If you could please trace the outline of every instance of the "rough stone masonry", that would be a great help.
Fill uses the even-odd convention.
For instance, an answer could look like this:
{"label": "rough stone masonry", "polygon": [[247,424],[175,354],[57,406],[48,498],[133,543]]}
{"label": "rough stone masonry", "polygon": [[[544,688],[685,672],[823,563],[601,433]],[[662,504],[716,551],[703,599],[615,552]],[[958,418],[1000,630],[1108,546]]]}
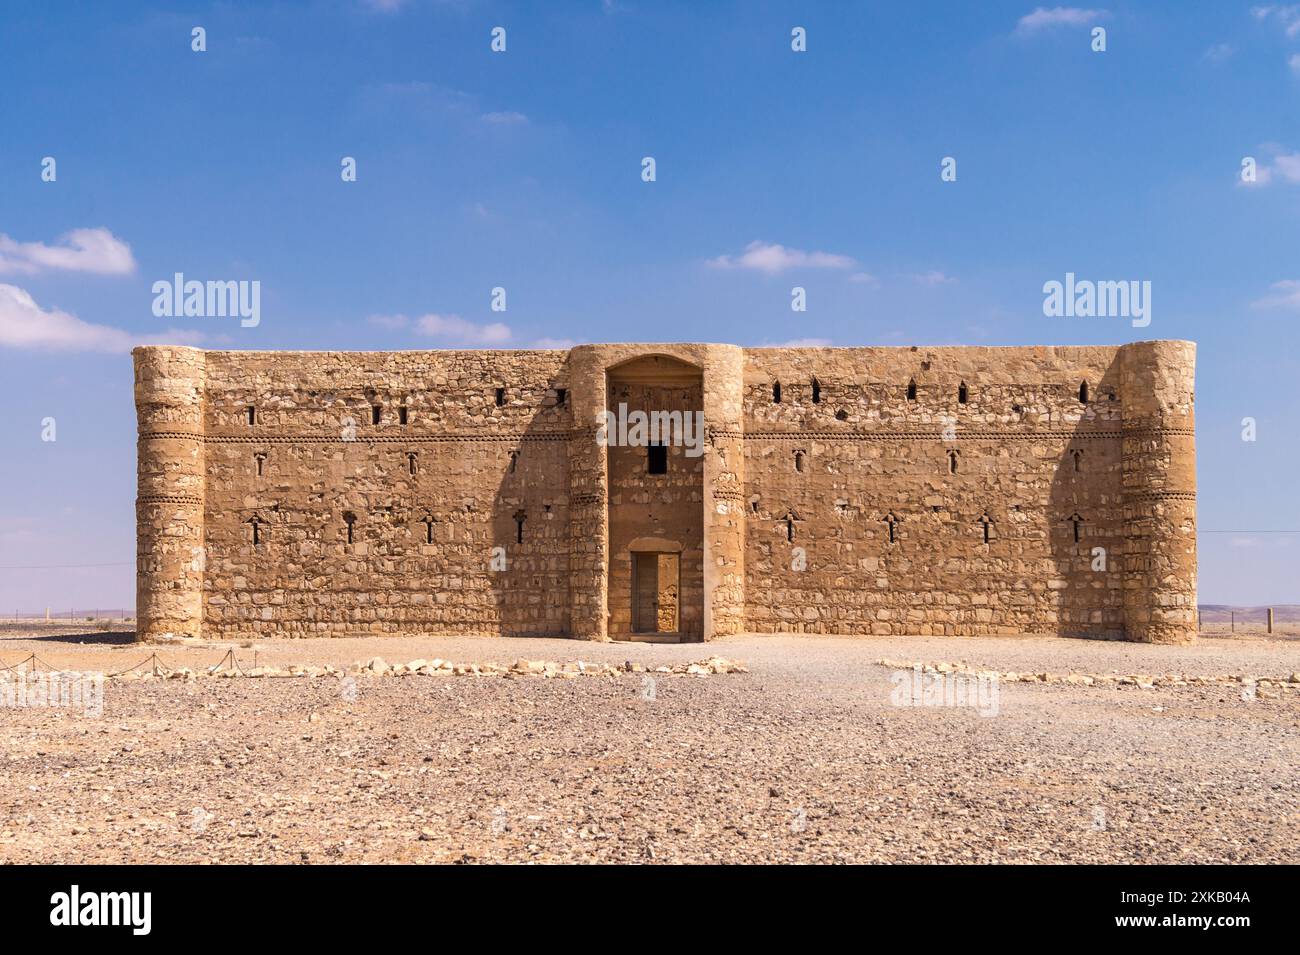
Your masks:
{"label": "rough stone masonry", "polygon": [[[561,350],[466,350],[389,352],[245,352],[157,346],[134,350],[138,424],[138,634],[141,639],[396,634],[565,635],[589,639],[701,640],[739,632],[946,635],[1044,633],[1166,643],[1191,641],[1196,634],[1194,343],[1152,340],[1114,347],[754,348],[708,344],[604,344]],[[703,412],[703,454],[663,436],[658,444],[604,432],[605,411]]]}

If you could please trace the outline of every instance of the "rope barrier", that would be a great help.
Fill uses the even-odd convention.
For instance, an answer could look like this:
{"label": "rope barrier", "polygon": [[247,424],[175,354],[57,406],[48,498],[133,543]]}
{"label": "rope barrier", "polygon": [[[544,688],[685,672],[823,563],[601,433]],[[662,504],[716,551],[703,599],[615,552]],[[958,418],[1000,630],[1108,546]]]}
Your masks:
{"label": "rope barrier", "polygon": [[17,669],[35,658],[35,654],[33,653],[18,663],[11,666],[6,666],[0,667],[0,670],[8,671]]}
{"label": "rope barrier", "polygon": [[[105,678],[114,678],[137,671],[146,666],[150,666],[150,671],[153,676],[166,676],[176,672],[175,668],[168,664],[158,655],[157,651],[153,651],[149,656],[130,666],[114,672],[105,674]],[[214,664],[205,668],[211,674],[219,671],[228,663],[231,671],[247,676],[247,671],[239,662],[232,647]],[[12,665],[0,664],[0,672],[16,671],[31,662],[34,673],[39,666],[51,671],[60,670],[33,653]]]}

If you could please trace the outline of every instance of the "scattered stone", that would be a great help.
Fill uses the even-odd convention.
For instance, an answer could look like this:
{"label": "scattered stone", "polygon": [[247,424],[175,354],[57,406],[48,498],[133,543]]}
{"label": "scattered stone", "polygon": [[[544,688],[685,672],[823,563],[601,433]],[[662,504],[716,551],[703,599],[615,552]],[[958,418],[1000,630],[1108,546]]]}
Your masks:
{"label": "scattered stone", "polygon": [[[897,670],[920,669],[924,673],[960,674],[1009,682],[1043,683],[1051,685],[1094,686],[1134,686],[1140,689],[1213,685],[1254,685],[1261,691],[1258,696],[1264,699],[1280,699],[1283,691],[1300,690],[1300,673],[1293,673],[1284,678],[1257,678],[1247,674],[1224,674],[1209,676],[1174,674],[1155,676],[1147,674],[1095,674],[1038,672],[1034,673],[1000,672],[986,669],[976,670],[964,661],[948,662],[903,661],[888,659],[876,660],[878,665]],[[725,672],[747,672],[742,670]]]}

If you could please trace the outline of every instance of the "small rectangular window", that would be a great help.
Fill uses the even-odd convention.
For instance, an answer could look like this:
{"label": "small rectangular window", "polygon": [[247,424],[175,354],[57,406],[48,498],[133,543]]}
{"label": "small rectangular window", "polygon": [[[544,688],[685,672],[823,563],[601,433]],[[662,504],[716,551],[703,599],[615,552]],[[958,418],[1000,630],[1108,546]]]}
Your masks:
{"label": "small rectangular window", "polygon": [[502,386],[495,389],[495,404],[499,407],[504,405],[505,399],[505,390]]}
{"label": "small rectangular window", "polygon": [[246,407],[247,424],[251,426],[256,424],[256,411],[255,406],[250,405]]}
{"label": "small rectangular window", "polygon": [[647,449],[647,474],[667,474],[667,446],[660,444],[650,444]]}
{"label": "small rectangular window", "polygon": [[378,405],[374,405],[372,408],[372,424],[377,425],[381,423],[382,406]]}
{"label": "small rectangular window", "polygon": [[405,426],[408,422],[408,410],[406,406],[399,406],[399,424]]}

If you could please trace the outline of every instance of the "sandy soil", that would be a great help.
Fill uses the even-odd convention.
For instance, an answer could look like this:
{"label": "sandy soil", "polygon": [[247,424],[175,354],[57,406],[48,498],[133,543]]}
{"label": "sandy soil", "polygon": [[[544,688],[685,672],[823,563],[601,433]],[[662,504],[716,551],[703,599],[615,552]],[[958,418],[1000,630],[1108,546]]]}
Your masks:
{"label": "sandy soil", "polygon": [[[1292,862],[1300,808],[1300,692],[1249,699],[1230,686],[1140,688],[1002,684],[995,717],[964,707],[893,705],[891,671],[876,660],[957,661],[1000,670],[1284,677],[1300,669],[1300,639],[1204,638],[1194,647],[1161,647],[1052,638],[848,638],[749,636],[699,645],[596,644],[552,639],[425,638],[287,641],[234,648],[244,665],[351,664],[378,655],[391,662],[422,658],[508,663],[518,658],[665,664],[718,655],[747,662],[750,674],[574,679],[443,677],[108,681],[102,718],[52,708],[1,708],[0,862],[397,862],[553,861]],[[120,636],[41,624],[0,630],[0,666],[34,654],[55,668],[116,672],[152,653]],[[164,663],[197,669],[218,662],[229,644],[159,648]]]}

